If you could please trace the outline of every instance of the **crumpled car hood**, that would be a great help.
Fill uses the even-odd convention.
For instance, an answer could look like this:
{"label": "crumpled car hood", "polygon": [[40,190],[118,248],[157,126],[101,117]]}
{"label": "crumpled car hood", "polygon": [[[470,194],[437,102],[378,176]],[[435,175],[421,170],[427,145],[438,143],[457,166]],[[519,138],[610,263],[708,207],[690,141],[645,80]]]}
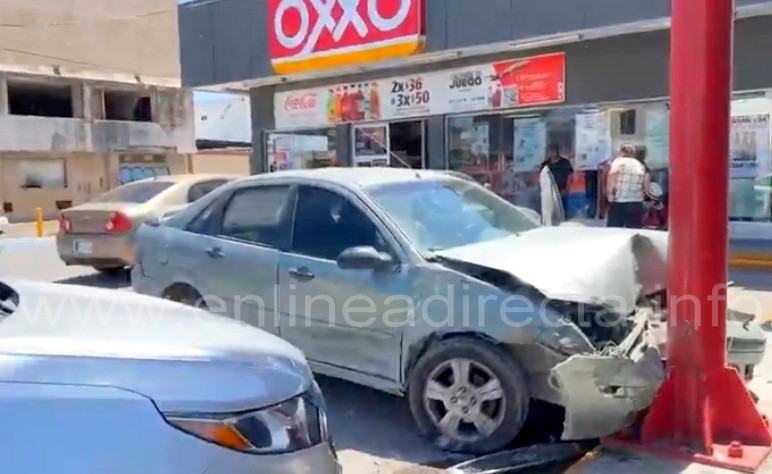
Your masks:
{"label": "crumpled car hood", "polygon": [[589,227],[565,225],[556,227],[543,227],[504,238],[439,251],[435,254],[441,258],[489,268],[508,273],[524,283],[533,286],[549,298],[584,303],[601,304],[621,314],[632,314],[640,294],[650,294],[665,287],[668,237],[666,232],[645,230]]}

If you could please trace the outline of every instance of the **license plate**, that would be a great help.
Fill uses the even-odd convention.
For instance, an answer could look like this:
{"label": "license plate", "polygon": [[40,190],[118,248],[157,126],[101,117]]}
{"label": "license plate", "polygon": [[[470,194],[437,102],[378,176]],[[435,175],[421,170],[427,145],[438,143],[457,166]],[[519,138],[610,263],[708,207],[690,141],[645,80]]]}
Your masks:
{"label": "license plate", "polygon": [[84,240],[77,240],[74,244],[74,253],[81,255],[91,255],[93,252],[93,246],[92,242]]}

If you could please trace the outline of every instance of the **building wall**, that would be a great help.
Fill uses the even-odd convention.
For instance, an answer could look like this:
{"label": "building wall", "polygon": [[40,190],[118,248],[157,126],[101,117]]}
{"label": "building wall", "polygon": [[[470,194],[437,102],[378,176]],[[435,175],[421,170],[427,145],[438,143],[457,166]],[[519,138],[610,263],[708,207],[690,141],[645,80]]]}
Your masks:
{"label": "building wall", "polygon": [[58,67],[58,75],[136,83],[135,76],[139,76],[144,84],[173,86],[179,84],[180,71],[179,60],[179,37],[177,33],[177,0],[0,0],[0,17],[2,21],[2,36],[0,52],[0,70],[48,74]]}
{"label": "building wall", "polygon": [[[13,222],[22,222],[34,219],[36,207],[42,207],[45,219],[54,219],[61,208],[77,205],[87,201],[118,185],[120,161],[120,154],[72,153],[54,153],[48,154],[21,152],[19,153],[0,153],[0,203],[5,210],[5,215]],[[44,170],[55,163],[61,165],[65,178],[63,183],[56,183],[50,180],[40,188],[29,188],[21,185],[30,170]],[[189,173],[189,155],[181,154],[168,154],[162,158],[172,174]],[[36,167],[44,163],[49,164],[42,167]]]}
{"label": "building wall", "polygon": [[[657,31],[596,40],[550,48],[536,49],[520,54],[506,53],[444,62],[439,64],[417,66],[390,71],[377,72],[256,88],[251,91],[253,137],[252,173],[264,172],[265,162],[263,140],[263,131],[275,129],[273,111],[273,96],[274,92],[353,81],[366,81],[379,78],[432,71],[441,68],[454,68],[530,55],[562,51],[566,53],[566,105],[589,105],[597,103],[668,97],[669,93],[669,31]],[[769,33],[772,29],[772,15],[738,20],[735,31],[734,88],[739,91],[757,90],[772,87],[772,62],[759,59],[767,56]],[[427,161],[430,168],[444,168],[446,164],[445,142],[446,130],[444,116],[427,118]],[[350,133],[346,131],[348,126],[340,124],[339,159],[344,164],[351,149]]]}
{"label": "building wall", "polygon": [[[487,0],[480,2],[465,0],[426,0],[426,53],[559,33],[667,17],[670,13],[670,0]],[[183,85],[191,87],[233,82],[274,75],[267,48],[269,22],[265,0],[217,0],[193,2],[180,6],[179,25]],[[767,3],[760,0],[734,0],[738,7]]]}
{"label": "building wall", "polygon": [[199,151],[191,156],[191,173],[233,174],[246,176],[250,174],[250,150],[215,150]]}

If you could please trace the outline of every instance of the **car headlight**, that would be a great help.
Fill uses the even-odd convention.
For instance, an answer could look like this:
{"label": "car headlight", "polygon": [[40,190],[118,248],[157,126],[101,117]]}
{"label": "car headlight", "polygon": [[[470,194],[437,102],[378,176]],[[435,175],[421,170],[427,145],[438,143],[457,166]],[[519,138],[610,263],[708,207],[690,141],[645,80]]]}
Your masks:
{"label": "car headlight", "polygon": [[312,401],[315,397],[305,394],[273,406],[252,411],[238,413],[209,415],[201,414],[169,413],[164,416],[171,425],[191,435],[226,448],[248,453],[261,454],[277,454],[288,453],[309,448],[328,441],[327,420],[323,405],[319,403],[315,405]]}

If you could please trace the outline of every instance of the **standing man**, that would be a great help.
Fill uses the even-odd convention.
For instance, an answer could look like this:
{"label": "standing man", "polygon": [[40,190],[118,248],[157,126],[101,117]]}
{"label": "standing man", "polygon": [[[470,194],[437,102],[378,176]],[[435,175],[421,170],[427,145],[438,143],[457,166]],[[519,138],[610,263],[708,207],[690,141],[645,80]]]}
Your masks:
{"label": "standing man", "polygon": [[571,162],[560,154],[560,146],[556,143],[552,143],[548,146],[546,159],[541,168],[547,166],[550,170],[561,197],[562,205],[567,218],[567,199],[569,183],[570,178],[573,173],[573,168]]}
{"label": "standing man", "polygon": [[632,145],[626,144],[621,147],[619,154],[611,163],[607,187],[609,204],[607,225],[610,227],[641,228],[643,223],[644,205],[644,198],[649,189],[650,178],[645,166],[636,156],[636,148]]}

